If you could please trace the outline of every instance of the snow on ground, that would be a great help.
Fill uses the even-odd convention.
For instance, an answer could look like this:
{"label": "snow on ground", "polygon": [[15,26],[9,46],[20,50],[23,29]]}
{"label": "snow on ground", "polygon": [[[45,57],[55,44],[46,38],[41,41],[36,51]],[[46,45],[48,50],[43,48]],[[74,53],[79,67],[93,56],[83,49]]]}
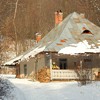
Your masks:
{"label": "snow on ground", "polygon": [[54,99],[59,100],[100,100],[100,82],[94,82],[91,84],[89,84],[85,86],[78,86],[78,83],[76,82],[58,82],[42,83],[29,81],[26,79],[9,79],[11,83],[13,83],[20,92],[19,99],[22,94],[25,97],[17,100],[56,100]]}
{"label": "snow on ground", "polygon": [[2,89],[2,86],[5,91],[6,89],[7,94],[1,96],[1,92],[2,93],[4,92],[0,90],[0,100],[57,100],[55,99],[60,100],[100,100],[100,82],[92,82],[92,84],[85,85],[83,86],[79,86],[77,82],[73,81],[74,82],[52,82],[46,83],[34,82],[27,79],[16,79],[14,75],[2,75],[2,76],[0,75],[3,80],[2,83],[0,80],[0,89]]}

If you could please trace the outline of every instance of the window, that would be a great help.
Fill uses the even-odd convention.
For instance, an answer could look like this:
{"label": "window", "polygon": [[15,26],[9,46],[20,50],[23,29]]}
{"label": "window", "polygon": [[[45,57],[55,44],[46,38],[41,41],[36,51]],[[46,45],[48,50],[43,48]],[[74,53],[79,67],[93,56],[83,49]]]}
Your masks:
{"label": "window", "polygon": [[92,65],[92,59],[90,58],[85,58],[84,61],[83,66],[86,67],[91,67]]}
{"label": "window", "polygon": [[91,59],[84,59],[84,62],[91,62]]}
{"label": "window", "polygon": [[82,34],[93,34],[88,30],[87,29],[83,31]]}
{"label": "window", "polygon": [[46,55],[45,53],[45,65],[48,67],[50,64],[50,56],[48,52]]}
{"label": "window", "polygon": [[24,74],[26,77],[27,73],[27,65],[25,63],[24,68]]}
{"label": "window", "polygon": [[74,67],[78,66],[77,65],[76,61],[75,63],[74,61]]}
{"label": "window", "polygon": [[67,69],[67,59],[59,59],[59,65],[60,69]]}

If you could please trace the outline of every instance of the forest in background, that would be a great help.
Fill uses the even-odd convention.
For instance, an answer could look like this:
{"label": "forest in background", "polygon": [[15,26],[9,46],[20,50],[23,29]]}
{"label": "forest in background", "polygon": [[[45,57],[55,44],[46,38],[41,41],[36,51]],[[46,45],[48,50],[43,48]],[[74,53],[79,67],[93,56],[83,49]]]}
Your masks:
{"label": "forest in background", "polygon": [[[60,10],[62,10],[64,17],[64,18],[69,14],[73,12],[84,13],[87,19],[88,19],[97,25],[100,26],[100,0],[0,0],[0,59],[3,60],[9,59],[13,54],[13,57],[20,54],[33,46],[34,46],[35,34],[37,32],[41,33],[42,35],[43,36],[47,34],[55,25],[54,20],[54,12]],[[15,53],[16,52],[15,56],[13,53]],[[11,56],[8,56],[9,55]]]}

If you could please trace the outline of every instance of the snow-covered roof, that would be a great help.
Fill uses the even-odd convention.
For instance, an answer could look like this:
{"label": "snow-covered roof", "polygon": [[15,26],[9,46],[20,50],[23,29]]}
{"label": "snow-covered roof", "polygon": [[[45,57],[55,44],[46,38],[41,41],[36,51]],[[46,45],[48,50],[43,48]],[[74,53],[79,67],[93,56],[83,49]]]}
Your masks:
{"label": "snow-covered roof", "polygon": [[[82,18],[81,15],[75,12],[71,14],[66,18],[56,27],[49,32],[36,46],[36,47],[33,47],[34,48],[23,56],[26,57],[30,55],[30,54],[34,56],[35,55],[34,51],[35,51],[38,52],[39,49],[40,52],[45,51],[57,52],[66,54],[70,53],[69,54],[77,53],[92,52],[96,53],[94,52],[100,52],[100,28],[85,18]],[[81,34],[84,32],[83,28],[85,28],[90,31],[90,34]],[[68,52],[70,51],[70,48],[72,52]],[[36,51],[36,49],[37,47],[37,51]],[[73,50],[74,48],[75,50],[75,51]],[[42,48],[44,49],[41,49]]]}
{"label": "snow-covered roof", "polygon": [[17,63],[15,62],[21,59],[23,55],[21,55],[19,56],[14,58],[10,60],[3,64],[4,65],[15,65]]}
{"label": "snow-covered roof", "polygon": [[[50,51],[51,52],[56,52],[66,54],[85,53],[83,52],[92,52],[97,53],[95,52],[100,52],[100,28],[85,18],[84,18],[79,14],[75,12],[73,13],[72,13],[67,17],[57,26],[48,33],[45,37],[40,40],[37,45],[32,48],[25,53],[24,54],[22,58],[21,56],[21,60],[26,59],[31,56],[33,57],[37,54],[44,51],[46,52]],[[85,30],[90,32],[86,33],[85,33],[84,29],[87,29]]]}

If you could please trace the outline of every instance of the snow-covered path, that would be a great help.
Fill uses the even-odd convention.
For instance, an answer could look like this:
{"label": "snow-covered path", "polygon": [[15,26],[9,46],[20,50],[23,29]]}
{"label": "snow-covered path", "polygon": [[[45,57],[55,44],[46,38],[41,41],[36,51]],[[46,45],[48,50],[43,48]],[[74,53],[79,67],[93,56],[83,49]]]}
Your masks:
{"label": "snow-covered path", "polygon": [[[90,85],[84,86],[79,87],[77,84],[77,82],[59,82],[43,83],[29,81],[26,79],[9,79],[16,87],[20,89],[23,94],[25,99],[23,100],[100,100],[100,82],[97,82]],[[21,93],[20,95],[22,95]]]}

